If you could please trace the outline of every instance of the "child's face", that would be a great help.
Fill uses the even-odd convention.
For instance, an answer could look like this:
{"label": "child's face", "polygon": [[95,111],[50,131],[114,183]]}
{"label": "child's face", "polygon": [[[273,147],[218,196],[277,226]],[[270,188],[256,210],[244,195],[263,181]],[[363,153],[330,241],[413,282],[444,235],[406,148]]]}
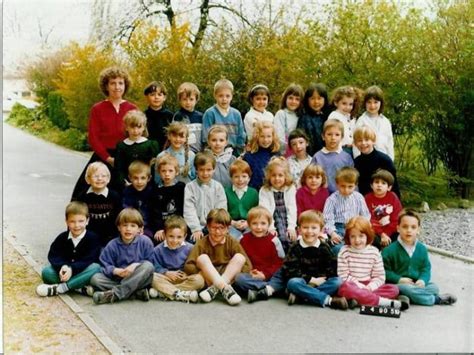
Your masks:
{"label": "child's face", "polygon": [[299,96],[293,95],[288,95],[288,97],[286,99],[286,105],[289,111],[296,111],[300,106],[301,102],[301,98]]}
{"label": "child's face", "polygon": [[203,165],[197,167],[197,175],[201,182],[207,183],[211,181],[214,172],[214,168],[212,164],[210,162]]}
{"label": "child's face", "polygon": [[374,150],[374,146],[375,142],[373,140],[363,137],[354,142],[357,148],[361,153],[362,154],[370,154]]}
{"label": "child's face", "polygon": [[308,142],[307,142],[305,138],[299,137],[300,138],[295,138],[290,141],[290,146],[293,152],[295,153],[296,157],[305,157],[307,153]]}
{"label": "child's face", "polygon": [[305,222],[300,225],[299,229],[302,236],[304,242],[309,245],[314,245],[316,242],[321,232],[321,227],[318,223],[312,222]]}
{"label": "child's face", "polygon": [[228,109],[232,100],[233,94],[232,96],[232,91],[229,89],[221,89],[215,93],[214,97],[218,106],[224,109]]}
{"label": "child's face", "polygon": [[126,130],[128,134],[128,138],[133,141],[135,141],[144,135],[143,134],[143,133],[145,129],[145,126],[140,124],[141,125],[132,126],[128,126],[127,125]]}
{"label": "child's face", "polygon": [[273,130],[270,128],[263,128],[258,138],[258,143],[259,147],[265,148],[269,148],[272,145],[273,141]]}
{"label": "child's face", "polygon": [[269,179],[270,183],[271,186],[276,189],[281,189],[284,187],[286,180],[285,168],[277,166],[273,168],[273,169],[270,173]]}
{"label": "child's face", "polygon": [[353,108],[354,102],[354,98],[349,97],[347,96],[343,96],[336,104],[335,102],[336,109],[345,114],[350,114]]}
{"label": "child's face", "polygon": [[179,248],[185,239],[186,235],[186,232],[180,228],[174,228],[172,229],[166,230],[165,235],[165,237],[168,247],[173,250]]}
{"label": "child's face", "polygon": [[170,186],[174,181],[176,177],[177,173],[176,168],[174,165],[170,164],[164,164],[160,166],[159,170],[159,174],[162,181],[165,186]]}
{"label": "child's face", "polygon": [[207,226],[209,233],[209,238],[215,243],[222,243],[225,239],[226,236],[228,232],[228,226],[221,224],[213,222],[212,222],[207,225]]}
{"label": "child's face", "polygon": [[306,179],[306,184],[310,190],[311,191],[315,192],[316,191],[321,187],[322,183],[322,176],[320,175],[309,175]]}
{"label": "child's face", "polygon": [[335,151],[338,150],[342,139],[342,134],[341,130],[337,127],[329,127],[323,134],[323,138],[325,142],[325,146],[327,150],[331,151]]}
{"label": "child's face", "polygon": [[118,228],[122,241],[127,244],[131,243],[136,236],[142,232],[142,229],[138,224],[130,222],[126,222],[119,225]]}
{"label": "child's face", "polygon": [[392,186],[389,186],[387,182],[381,179],[373,179],[375,180],[371,183],[371,187],[376,197],[384,197],[387,193],[387,192],[391,190]]}
{"label": "child's face", "polygon": [[85,215],[79,214],[71,214],[67,216],[66,222],[67,226],[73,237],[77,237],[84,232],[88,223],[88,219]]}
{"label": "child's face", "polygon": [[308,104],[311,109],[317,112],[320,112],[324,106],[325,102],[325,101],[324,97],[320,96],[318,92],[316,91],[315,90],[313,94],[308,100]]}
{"label": "child's face", "polygon": [[339,181],[337,181],[337,188],[339,192],[342,196],[346,197],[352,194],[354,191],[356,187],[356,184],[351,182]]}
{"label": "child's face", "polygon": [[252,219],[249,223],[249,227],[253,235],[258,238],[266,236],[268,233],[269,226],[269,222],[267,218],[264,216],[259,216]]}
{"label": "child's face", "polygon": [[363,233],[359,230],[356,228],[354,228],[350,230],[349,234],[349,238],[351,247],[352,247],[359,250],[364,249],[367,245],[367,235]]}
{"label": "child's face", "polygon": [[156,90],[146,96],[148,104],[152,109],[157,110],[161,109],[166,99],[166,95],[162,92],[158,90]]}
{"label": "child's face", "polygon": [[400,222],[397,226],[397,230],[403,242],[409,245],[413,245],[415,242],[420,229],[419,223],[416,217],[410,216],[404,216]]}
{"label": "child's face", "polygon": [[268,105],[268,96],[265,94],[256,94],[252,99],[252,105],[254,109],[260,112],[264,112],[266,108]]}
{"label": "child's face", "polygon": [[208,144],[210,148],[214,154],[218,154],[222,153],[227,145],[227,136],[225,132],[216,132],[211,135],[210,136],[208,140]]}
{"label": "child's face", "polygon": [[135,173],[131,176],[129,176],[131,182],[133,187],[138,191],[143,191],[146,187],[151,177],[146,173],[142,173],[138,172],[140,173]]}
{"label": "child's face", "polygon": [[121,100],[125,91],[125,81],[122,77],[118,77],[116,78],[110,78],[107,84],[108,98],[112,100]]}
{"label": "child's face", "polygon": [[92,189],[97,192],[102,190],[105,189],[110,181],[110,175],[108,171],[104,168],[99,168],[92,174],[88,177],[89,183]]}
{"label": "child's face", "polygon": [[173,133],[168,135],[168,138],[170,142],[170,146],[175,150],[180,150],[186,142],[187,139],[185,134],[181,132],[179,132],[175,134]]}
{"label": "child's face", "polygon": [[379,114],[381,104],[382,103],[374,98],[370,98],[366,103],[366,111],[370,114],[375,115]]}
{"label": "child's face", "polygon": [[193,112],[195,108],[196,102],[197,104],[197,99],[196,95],[192,94],[193,95],[185,96],[183,94],[179,100],[180,106],[186,110],[190,112]]}
{"label": "child's face", "polygon": [[242,172],[237,171],[237,172],[234,173],[231,178],[233,184],[236,188],[241,189],[247,186],[250,180],[250,177],[248,173]]}

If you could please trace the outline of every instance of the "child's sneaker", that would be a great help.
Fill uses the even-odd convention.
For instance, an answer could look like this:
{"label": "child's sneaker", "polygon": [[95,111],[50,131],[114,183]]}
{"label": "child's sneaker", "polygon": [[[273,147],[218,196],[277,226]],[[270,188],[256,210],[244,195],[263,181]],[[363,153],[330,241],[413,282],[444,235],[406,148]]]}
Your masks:
{"label": "child's sneaker", "polygon": [[165,300],[167,299],[166,296],[154,288],[150,288],[148,291],[149,295],[150,298],[155,299],[157,298],[161,300]]}
{"label": "child's sneaker", "polygon": [[437,296],[437,301],[438,301],[439,298],[439,302],[435,302],[436,303],[440,305],[449,305],[454,304],[457,300],[456,296],[448,293],[446,294],[441,294]]}
{"label": "child's sneaker", "polygon": [[408,296],[404,295],[399,295],[397,298],[400,302],[401,304],[401,308],[399,308],[403,311],[409,309],[410,305],[410,300]]}
{"label": "child's sneaker", "polygon": [[236,305],[240,303],[241,302],[241,298],[230,285],[226,285],[221,291],[221,293],[222,295],[229,305]]}
{"label": "child's sneaker", "polygon": [[330,304],[330,308],[343,310],[347,310],[348,308],[348,303],[345,297],[332,297]]}
{"label": "child's sneaker", "polygon": [[269,296],[266,287],[263,288],[258,290],[248,290],[248,295],[247,299],[248,303],[252,303],[256,301],[264,300],[268,300]]}
{"label": "child's sneaker", "polygon": [[117,298],[112,290],[102,292],[100,291],[94,293],[93,296],[93,300],[95,304],[97,304],[114,303],[117,299]]}
{"label": "child's sneaker", "polygon": [[150,298],[149,294],[148,289],[144,288],[143,289],[137,290],[135,293],[136,300],[137,299],[146,302],[148,302]]}
{"label": "child's sneaker", "polygon": [[204,290],[199,293],[199,296],[203,302],[209,303],[210,302],[214,299],[219,292],[218,288],[215,286],[213,285]]}
{"label": "child's sneaker", "polygon": [[89,285],[78,289],[75,289],[74,291],[80,294],[87,296],[92,297],[94,293],[94,289],[93,286]]}
{"label": "child's sneaker", "polygon": [[293,305],[294,304],[295,304],[297,299],[295,294],[291,293],[289,293],[288,296],[288,301],[287,301],[289,306]]}
{"label": "child's sneaker", "polygon": [[193,290],[194,291],[187,291],[177,290],[173,296],[174,296],[174,300],[179,301],[190,303],[189,302],[195,303],[197,302],[199,297],[197,291]]}
{"label": "child's sneaker", "polygon": [[59,284],[54,284],[50,285],[46,284],[41,284],[37,286],[36,291],[37,295],[42,297],[53,296],[57,295],[58,293],[58,289],[57,291],[58,285]]}
{"label": "child's sneaker", "polygon": [[391,300],[390,305],[390,307],[397,309],[401,309],[402,305],[400,300]]}

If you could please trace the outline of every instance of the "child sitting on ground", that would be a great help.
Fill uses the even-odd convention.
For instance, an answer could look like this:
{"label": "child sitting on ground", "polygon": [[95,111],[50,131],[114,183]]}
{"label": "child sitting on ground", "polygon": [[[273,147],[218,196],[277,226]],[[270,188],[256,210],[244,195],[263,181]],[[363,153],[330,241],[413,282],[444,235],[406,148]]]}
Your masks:
{"label": "child sitting on ground", "polygon": [[400,293],[399,300],[408,304],[410,303],[428,306],[435,304],[444,305],[450,305],[456,302],[457,298],[453,295],[448,293],[444,294],[439,294],[439,289],[437,285],[431,281],[431,265],[426,246],[420,242],[417,238],[420,231],[420,225],[421,219],[417,212],[410,209],[405,209],[399,214],[397,228],[399,235],[398,239],[383,250],[382,254],[386,275],[386,279],[388,283],[392,283],[398,286]]}
{"label": "child sitting on ground", "polygon": [[301,187],[296,191],[297,214],[298,217],[304,211],[313,209],[322,212],[326,201],[329,196],[329,192],[327,188],[327,182],[326,175],[322,167],[318,165],[311,164],[305,168],[301,177]]}
{"label": "child sitting on ground", "polygon": [[138,210],[131,208],[126,208],[121,211],[117,218],[117,226],[121,236],[109,242],[105,248],[101,251],[100,260],[102,267],[101,272],[94,275],[91,279],[91,285],[100,290],[93,294],[93,299],[96,304],[112,303],[127,299],[134,295],[138,299],[145,301],[149,300],[148,286],[152,283],[154,267],[152,263],[153,259],[153,244],[149,238],[141,234],[143,227],[143,218]]}
{"label": "child sitting on ground", "polygon": [[231,221],[230,216],[226,210],[221,208],[211,210],[207,217],[207,228],[209,234],[197,242],[189,255],[184,267],[184,271],[189,275],[200,273],[204,276],[206,283],[209,287],[198,294],[201,300],[207,303],[212,301],[220,292],[229,305],[236,305],[241,302],[241,298],[234,290],[231,285],[236,275],[241,272],[250,272],[252,265],[239,242],[237,241],[228,234],[228,229]]}
{"label": "child sitting on ground", "polygon": [[153,186],[150,182],[151,178],[151,170],[149,165],[140,161],[133,161],[128,168],[129,173],[128,176],[132,184],[124,188],[122,196],[122,207],[125,208],[130,207],[139,210],[144,220],[144,229],[143,233],[151,238],[154,236],[150,227],[150,209],[151,199],[153,195]]}
{"label": "child sitting on ground", "polygon": [[238,159],[232,163],[229,170],[233,186],[225,188],[225,192],[227,200],[227,208],[232,220],[229,230],[229,234],[238,240],[241,238],[243,233],[248,230],[248,222],[247,224],[248,211],[252,208],[258,205],[259,201],[258,191],[248,185],[252,172],[249,165],[245,160]]}
{"label": "child sitting on ground", "polygon": [[288,159],[291,174],[295,182],[296,188],[300,188],[300,179],[303,172],[305,168],[311,164],[312,158],[307,152],[309,145],[309,139],[307,135],[302,129],[296,129],[291,131],[288,137],[288,145],[290,146],[293,153]]}
{"label": "child sitting on ground", "polygon": [[394,182],[394,178],[392,174],[386,170],[378,169],[372,176],[371,188],[373,192],[369,193],[364,197],[368,208],[371,214],[371,223],[376,235],[373,245],[380,249],[385,247],[397,238],[397,218],[402,208],[400,201],[396,195],[391,190]]}
{"label": "child sitting on ground", "polygon": [[282,278],[280,269],[282,265],[285,254],[280,240],[273,234],[269,232],[269,227],[272,222],[272,215],[266,208],[258,206],[251,209],[248,214],[248,224],[251,231],[244,234],[240,242],[252,264],[254,268],[248,273],[241,273],[236,276],[235,281],[235,286],[238,291],[247,294],[247,299],[249,303],[261,300],[266,300],[274,294],[281,292],[286,286]]}
{"label": "child sitting on ground", "polygon": [[154,248],[153,261],[155,268],[155,272],[153,278],[152,287],[149,291],[151,299],[163,295],[168,299],[177,301],[192,302],[194,303],[198,301],[198,295],[197,291],[204,287],[204,279],[200,274],[188,275],[183,271],[184,264],[193,246],[192,244],[185,242],[187,231],[187,225],[183,218],[179,216],[172,216],[166,220],[164,229],[165,237],[165,241]]}
{"label": "child sitting on ground", "polygon": [[227,147],[228,141],[228,132],[226,126],[222,125],[214,125],[209,131],[207,140],[209,148],[208,151],[216,158],[216,168],[214,172],[213,179],[221,183],[224,188],[228,187],[232,185],[231,179],[229,173],[229,166],[237,159],[233,154],[233,147]]}
{"label": "child sitting on ground", "polygon": [[148,103],[148,107],[144,112],[147,118],[147,128],[149,135],[149,139],[155,140],[160,148],[164,147],[166,140],[166,128],[172,122],[173,113],[164,107],[167,96],[167,90],[163,82],[152,81],[144,90],[144,94]]}
{"label": "child sitting on ground", "polygon": [[361,305],[376,306],[376,305],[392,307],[403,310],[409,307],[407,304],[402,305],[400,301],[392,299],[397,297],[399,293],[397,286],[385,284],[385,273],[382,258],[379,251],[371,245],[375,235],[368,219],[358,216],[349,220],[347,224],[344,239],[346,244],[341,250],[338,256],[338,275],[343,282],[338,291],[339,296],[344,297],[349,300],[349,307],[354,308],[357,304]]}
{"label": "child sitting on ground", "polygon": [[112,190],[107,187],[110,181],[111,177],[110,171],[104,163],[100,162],[95,162],[88,165],[86,172],[86,182],[90,185],[89,189],[78,196],[76,200],[86,203],[88,207],[90,217],[88,225],[88,229],[96,233],[100,238],[102,247],[104,246],[117,235],[117,230],[115,224],[116,217],[121,209],[122,205],[121,197],[117,192]]}
{"label": "child sitting on ground", "polygon": [[227,202],[224,189],[220,183],[212,179],[216,165],[216,160],[210,153],[198,153],[194,161],[196,172],[197,170],[197,178],[186,185],[184,195],[184,202],[183,215],[186,222],[191,231],[191,241],[195,242],[203,237],[205,233],[206,219],[210,210],[217,208],[227,208]]}
{"label": "child sitting on ground", "polygon": [[337,275],[336,269],[337,267],[336,257],[332,252],[330,246],[319,238],[321,231],[324,226],[324,221],[321,213],[314,211],[305,211],[300,216],[298,220],[299,226],[299,231],[302,237],[297,241],[291,245],[283,264],[282,269],[282,274],[285,281],[287,281],[287,289],[289,293],[288,304],[292,305],[298,300],[322,307],[328,306],[335,309],[340,309],[344,310],[348,308],[347,300],[343,297],[339,297],[335,296],[342,281]]}
{"label": "child sitting on ground", "polygon": [[331,195],[326,201],[323,213],[326,223],[325,229],[330,238],[330,242],[333,246],[332,250],[337,255],[344,243],[343,237],[345,234],[345,224],[354,216],[362,216],[370,220],[370,214],[363,196],[359,192],[355,191],[357,184],[357,180],[359,175],[356,169],[349,167],[345,167],[337,171],[336,176],[337,191]]}
{"label": "child sitting on ground", "polygon": [[76,290],[82,293],[88,292],[91,297],[91,292],[86,288],[89,284],[91,278],[95,273],[100,272],[100,265],[98,264],[101,244],[98,235],[86,229],[89,218],[89,212],[86,204],[81,202],[72,202],[67,205],[65,212],[66,223],[68,230],[60,234],[52,243],[48,255],[48,260],[50,264],[42,269],[42,279],[44,283],[39,285],[36,289],[36,293],[40,296],[53,296],[59,294],[63,294],[71,290]]}

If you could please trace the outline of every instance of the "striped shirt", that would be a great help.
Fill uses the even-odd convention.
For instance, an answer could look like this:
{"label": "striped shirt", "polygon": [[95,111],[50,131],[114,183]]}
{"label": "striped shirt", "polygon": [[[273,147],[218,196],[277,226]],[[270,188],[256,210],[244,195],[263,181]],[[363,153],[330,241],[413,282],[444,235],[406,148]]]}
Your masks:
{"label": "striped shirt", "polygon": [[343,196],[337,191],[332,194],[329,197],[326,201],[323,212],[324,218],[326,222],[326,226],[325,227],[328,234],[330,234],[336,230],[335,225],[337,223],[341,223],[345,225],[352,217],[358,216],[362,216],[366,218],[370,221],[371,216],[363,196],[359,192],[355,191],[348,196]]}
{"label": "striped shirt", "polygon": [[367,288],[372,291],[374,291],[385,283],[385,272],[381,255],[377,248],[371,245],[361,250],[346,245],[343,246],[338,255],[337,272],[339,277],[344,281],[352,281],[361,288]]}

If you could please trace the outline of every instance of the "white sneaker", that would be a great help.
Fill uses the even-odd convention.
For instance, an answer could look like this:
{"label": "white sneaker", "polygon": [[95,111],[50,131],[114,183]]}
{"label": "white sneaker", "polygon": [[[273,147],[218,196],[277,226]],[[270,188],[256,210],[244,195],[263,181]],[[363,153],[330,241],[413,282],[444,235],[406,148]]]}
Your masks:
{"label": "white sneaker", "polygon": [[240,303],[241,302],[241,298],[230,285],[226,285],[221,291],[221,293],[222,295],[229,305],[236,305]]}
{"label": "white sneaker", "polygon": [[203,302],[209,303],[210,302],[214,299],[219,292],[218,288],[215,286],[213,285],[204,290],[199,293],[199,296]]}
{"label": "white sneaker", "polygon": [[46,284],[41,284],[37,286],[36,291],[37,295],[42,297],[53,296],[57,295],[58,293],[57,289],[58,285],[59,284],[54,284],[50,285]]}
{"label": "white sneaker", "polygon": [[179,301],[186,302],[190,303],[188,302],[196,303],[198,300],[198,295],[197,291],[193,290],[194,291],[186,291],[178,290],[174,295],[174,300]]}
{"label": "white sneaker", "polygon": [[150,288],[148,291],[150,298],[154,299],[158,298],[159,299],[166,300],[166,298],[162,293],[157,290],[153,288]]}

